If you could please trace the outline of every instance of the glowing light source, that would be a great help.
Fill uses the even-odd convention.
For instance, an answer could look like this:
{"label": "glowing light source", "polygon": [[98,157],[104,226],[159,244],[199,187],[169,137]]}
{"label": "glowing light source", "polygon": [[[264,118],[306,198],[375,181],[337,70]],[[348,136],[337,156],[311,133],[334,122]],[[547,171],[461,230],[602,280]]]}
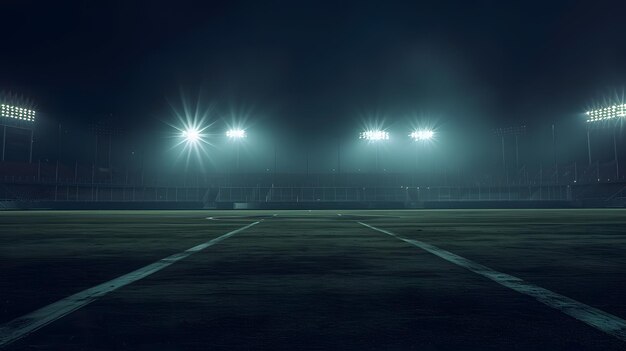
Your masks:
{"label": "glowing light source", "polygon": [[246,138],[247,136],[246,131],[242,129],[231,129],[226,132],[227,137],[234,139],[239,139]]}
{"label": "glowing light source", "polygon": [[434,131],[425,129],[421,129],[423,130],[416,130],[410,133],[409,135],[413,140],[418,141],[424,141],[431,140],[434,136]]}
{"label": "glowing light source", "polygon": [[30,122],[35,122],[35,111],[28,109],[10,105],[6,104],[0,104],[0,116],[3,117],[8,118]]}
{"label": "glowing light source", "polygon": [[182,136],[188,144],[189,143],[194,144],[200,141],[201,137],[199,129],[191,128],[182,132]]}
{"label": "glowing light source", "polygon": [[626,104],[619,104],[599,109],[591,110],[586,112],[587,120],[588,123],[608,120],[620,117],[626,117]]}
{"label": "glowing light source", "polygon": [[385,131],[381,130],[370,130],[362,132],[361,132],[359,137],[360,139],[364,139],[369,141],[373,141],[388,140],[389,138],[389,133]]}

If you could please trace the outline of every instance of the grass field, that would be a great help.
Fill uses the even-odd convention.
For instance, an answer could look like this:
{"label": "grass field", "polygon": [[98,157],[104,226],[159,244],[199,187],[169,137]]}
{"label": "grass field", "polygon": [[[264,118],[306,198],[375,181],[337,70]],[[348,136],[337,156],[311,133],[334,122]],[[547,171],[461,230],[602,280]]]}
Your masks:
{"label": "grass field", "polygon": [[[431,211],[130,211],[0,212],[0,341],[50,312],[31,314],[36,310],[159,261],[168,265],[146,276],[102,294],[67,311],[34,332],[26,332],[3,345],[6,350],[302,350],[626,350],[626,329],[621,329],[626,310],[626,210],[435,210]],[[613,315],[612,334],[565,313],[574,309],[568,302],[561,310],[423,249],[415,245],[432,245],[483,266]],[[172,256],[254,222],[251,227],[182,256]],[[366,227],[361,222],[387,231],[397,237]]]}

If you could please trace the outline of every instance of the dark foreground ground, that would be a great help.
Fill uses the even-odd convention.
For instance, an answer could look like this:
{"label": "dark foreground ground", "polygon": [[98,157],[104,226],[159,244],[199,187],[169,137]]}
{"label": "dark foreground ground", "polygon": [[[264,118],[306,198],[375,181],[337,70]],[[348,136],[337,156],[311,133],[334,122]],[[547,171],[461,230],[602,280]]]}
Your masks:
{"label": "dark foreground ground", "polygon": [[196,211],[0,212],[0,325],[66,297],[261,219],[259,224],[137,282],[114,291],[92,303],[5,347],[9,350],[303,350],[626,350],[626,343],[528,297],[399,240],[360,225],[359,221],[437,246],[501,272],[509,274],[625,319],[626,315],[626,210],[444,210],[440,211],[317,211],[219,212]]}

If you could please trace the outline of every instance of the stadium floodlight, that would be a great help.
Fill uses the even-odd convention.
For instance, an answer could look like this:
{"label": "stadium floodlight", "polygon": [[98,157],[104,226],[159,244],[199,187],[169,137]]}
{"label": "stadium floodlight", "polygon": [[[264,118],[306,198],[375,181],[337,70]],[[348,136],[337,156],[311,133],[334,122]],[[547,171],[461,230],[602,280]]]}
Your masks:
{"label": "stadium floodlight", "polygon": [[388,140],[389,138],[389,133],[385,131],[381,130],[370,130],[362,132],[361,132],[359,137],[360,139],[364,139],[370,141],[375,141]]}
{"label": "stadium floodlight", "polygon": [[242,139],[247,137],[247,134],[245,130],[241,129],[231,129],[226,132],[227,137],[231,138],[232,139]]}
{"label": "stadium floodlight", "polygon": [[415,141],[426,141],[430,140],[434,137],[434,133],[435,134],[433,130],[423,129],[421,130],[416,130],[410,133],[409,136]]}
{"label": "stadium floodlight", "polygon": [[0,104],[0,117],[8,118],[20,121],[33,122],[35,121],[35,111],[28,109],[6,104]]}
{"label": "stadium floodlight", "polygon": [[195,144],[201,140],[201,136],[199,130],[195,128],[191,128],[187,129],[182,132],[182,136],[188,144]]}
{"label": "stadium floodlight", "polygon": [[587,123],[598,122],[618,118],[622,117],[622,118],[626,117],[626,104],[618,104],[607,107],[588,111],[585,113],[587,117]]}
{"label": "stadium floodlight", "polygon": [[[622,118],[626,118],[626,104],[618,104],[614,105],[585,112],[587,118],[586,123],[600,122]],[[616,133],[614,130],[613,133],[614,159],[616,169],[616,178],[619,179],[619,163],[616,138]],[[589,165],[592,165],[591,152],[590,129],[589,127],[587,130],[587,144]],[[599,165],[597,169],[598,179],[599,177]]]}
{"label": "stadium floodlight", "polygon": [[32,161],[33,142],[35,115],[37,113],[33,110],[9,104],[2,102],[4,103],[0,103],[0,126],[2,126],[2,135],[3,133],[1,156],[0,160],[5,161],[5,152],[7,141],[7,127],[11,127],[16,128],[30,130],[29,163],[33,162]]}

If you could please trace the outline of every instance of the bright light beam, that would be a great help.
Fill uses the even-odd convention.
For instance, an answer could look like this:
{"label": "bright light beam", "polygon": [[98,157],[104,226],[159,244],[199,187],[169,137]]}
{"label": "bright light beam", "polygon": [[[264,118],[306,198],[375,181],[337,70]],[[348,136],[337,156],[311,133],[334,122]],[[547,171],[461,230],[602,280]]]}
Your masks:
{"label": "bright light beam", "polygon": [[370,141],[375,141],[388,140],[389,138],[389,133],[385,131],[381,130],[370,130],[362,132],[361,132],[359,137],[360,139],[364,139]]}
{"label": "bright light beam", "polygon": [[197,150],[204,151],[204,145],[210,145],[207,139],[207,134],[205,134],[205,130],[210,126],[207,126],[201,128],[197,126],[186,126],[182,128],[176,128],[179,132],[178,136],[177,134],[178,142],[172,147],[176,147],[180,145],[184,145],[184,150]]}
{"label": "bright light beam", "polygon": [[415,141],[426,141],[431,140],[434,136],[434,131],[426,129],[421,129],[423,130],[416,130],[410,133],[409,136]]}
{"label": "bright light beam", "polygon": [[189,143],[193,144],[198,143],[201,137],[200,134],[200,131],[194,128],[190,128],[182,132],[182,136],[188,144]]}
{"label": "bright light beam", "polygon": [[0,117],[10,118],[30,122],[35,122],[35,111],[28,109],[19,107],[6,104],[0,104]]}
{"label": "bright light beam", "polygon": [[247,134],[245,130],[241,129],[231,129],[226,132],[227,137],[231,138],[232,139],[242,139],[247,137]]}
{"label": "bright light beam", "polygon": [[169,137],[175,139],[171,146],[170,150],[179,149],[179,153],[176,160],[186,158],[185,169],[189,168],[193,158],[199,169],[204,170],[206,162],[212,163],[214,153],[209,153],[209,148],[215,147],[212,143],[215,135],[210,132],[215,122],[213,117],[214,113],[214,104],[204,104],[200,95],[195,101],[187,99],[181,91],[181,103],[179,107],[171,106],[175,119],[173,122],[164,122],[173,129],[173,133]]}
{"label": "bright light beam", "polygon": [[626,117],[626,104],[619,104],[603,108],[592,110],[586,112],[587,120],[588,123],[604,121],[607,120],[621,117],[622,118]]}

